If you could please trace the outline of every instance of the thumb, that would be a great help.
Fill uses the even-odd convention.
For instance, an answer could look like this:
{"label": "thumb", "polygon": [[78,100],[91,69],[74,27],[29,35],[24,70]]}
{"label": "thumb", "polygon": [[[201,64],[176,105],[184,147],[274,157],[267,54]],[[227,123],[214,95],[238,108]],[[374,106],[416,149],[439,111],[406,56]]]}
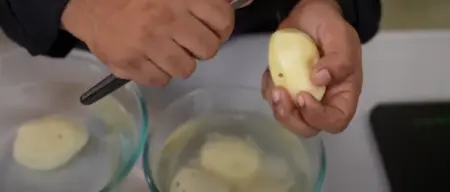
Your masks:
{"label": "thumb", "polygon": [[272,89],[276,87],[275,86],[272,80],[269,69],[266,69],[264,73],[263,72],[261,87],[261,93],[264,99],[270,101],[271,101],[272,97],[271,99],[272,93]]}
{"label": "thumb", "polygon": [[[305,32],[312,37],[318,46],[322,45],[320,49],[323,55],[318,61],[314,68],[311,79],[313,83],[319,86],[325,86],[332,82],[339,82],[345,79],[349,74],[353,73],[353,68],[351,63],[346,61],[347,59],[341,54],[346,52],[344,50],[337,51],[336,46],[329,45],[325,46],[321,42],[320,36],[318,36],[318,30],[314,27],[309,27],[300,29]],[[298,28],[291,18],[287,18],[279,25],[279,29],[290,28]],[[344,42],[339,41],[335,43],[343,44]],[[309,26],[313,26],[313,24],[309,24]],[[337,47],[342,47],[341,45]]]}
{"label": "thumb", "polygon": [[353,68],[351,63],[346,61],[346,60],[341,58],[337,53],[328,53],[321,58],[317,63],[314,68],[311,79],[312,79],[313,83],[320,86],[324,86],[329,84],[332,82],[341,82],[353,72]]}

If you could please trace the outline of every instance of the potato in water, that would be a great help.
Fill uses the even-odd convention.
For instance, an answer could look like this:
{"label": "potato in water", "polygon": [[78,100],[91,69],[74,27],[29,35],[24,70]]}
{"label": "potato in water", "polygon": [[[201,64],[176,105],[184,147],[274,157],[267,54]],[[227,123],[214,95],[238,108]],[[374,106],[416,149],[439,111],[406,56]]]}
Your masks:
{"label": "potato in water", "polygon": [[198,169],[192,168],[187,167],[180,170],[175,177],[171,185],[170,192],[231,192],[231,190],[227,183],[220,180],[214,176],[209,174],[206,172]]}
{"label": "potato in water", "polygon": [[18,163],[28,168],[36,170],[50,170],[55,169],[67,163],[71,159],[87,144],[89,136],[86,128],[70,120],[60,116],[50,116],[40,119],[31,121],[24,124],[18,129],[17,136],[14,143],[13,156]]}
{"label": "potato in water", "polygon": [[247,139],[247,140],[231,136],[227,136],[216,134],[214,134],[209,137],[207,142],[202,147],[200,153],[200,164],[207,170],[230,182],[243,182],[252,179],[259,171],[262,159],[261,158],[261,151],[251,140]]}

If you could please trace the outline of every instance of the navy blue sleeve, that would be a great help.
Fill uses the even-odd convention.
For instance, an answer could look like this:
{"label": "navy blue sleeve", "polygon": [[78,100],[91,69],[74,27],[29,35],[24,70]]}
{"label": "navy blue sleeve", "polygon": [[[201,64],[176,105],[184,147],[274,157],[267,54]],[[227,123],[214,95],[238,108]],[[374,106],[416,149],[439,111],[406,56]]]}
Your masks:
{"label": "navy blue sleeve", "polygon": [[60,28],[61,24],[60,19],[68,0],[0,0],[0,23],[7,36],[14,41],[28,50],[33,55],[45,55],[53,57],[62,57],[66,56],[78,41],[74,36]]}
{"label": "navy blue sleeve", "polygon": [[339,2],[345,18],[357,31],[362,43],[365,43],[372,39],[377,33],[379,29],[382,13],[381,4],[381,0],[340,0]]}
{"label": "navy blue sleeve", "polygon": [[[254,0],[251,5],[237,11],[236,14],[235,34],[262,32],[271,32],[277,29],[278,26],[281,21],[288,16],[291,11],[300,1],[298,0]],[[375,36],[379,28],[381,16],[381,5],[380,0],[339,0],[339,3],[344,15],[344,18],[355,28],[358,33],[362,43],[367,42]]]}
{"label": "navy blue sleeve", "polygon": [[[60,18],[68,0],[0,0],[0,24],[7,35],[18,44],[24,47],[33,55],[45,55],[55,57],[63,57],[68,54],[73,47],[80,42],[75,37],[60,28]],[[280,22],[286,17],[299,0],[255,0],[252,5],[237,11],[236,14],[236,22],[234,34],[240,34],[264,32],[270,32],[275,30]],[[362,42],[365,43],[375,36],[378,31],[381,17],[381,5],[380,0],[340,0],[339,2],[347,21],[353,25],[358,33]]]}

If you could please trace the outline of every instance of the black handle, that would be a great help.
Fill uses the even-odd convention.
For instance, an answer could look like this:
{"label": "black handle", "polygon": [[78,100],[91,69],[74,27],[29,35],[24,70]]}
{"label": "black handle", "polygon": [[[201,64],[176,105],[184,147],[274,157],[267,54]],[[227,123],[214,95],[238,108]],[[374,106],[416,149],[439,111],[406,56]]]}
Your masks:
{"label": "black handle", "polygon": [[94,103],[118,89],[129,82],[129,80],[119,78],[114,76],[115,75],[110,74],[105,78],[88,90],[82,94],[80,98],[80,102],[84,105],[90,105]]}

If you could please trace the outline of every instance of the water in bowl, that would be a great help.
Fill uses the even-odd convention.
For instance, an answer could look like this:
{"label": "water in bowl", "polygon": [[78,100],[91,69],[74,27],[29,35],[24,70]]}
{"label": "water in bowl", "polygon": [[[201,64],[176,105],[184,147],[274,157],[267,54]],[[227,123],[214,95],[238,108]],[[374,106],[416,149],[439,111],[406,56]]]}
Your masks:
{"label": "water in bowl", "polygon": [[[81,191],[90,192],[98,192],[107,184],[119,165],[123,155],[123,150],[129,142],[123,134],[128,133],[120,130],[134,127],[131,117],[121,104],[114,97],[108,97],[89,107],[83,106],[78,102],[78,94],[87,87],[81,84],[73,83],[51,82],[49,83],[28,83],[3,89],[5,98],[12,98],[0,101],[0,157],[0,191],[5,192],[27,191],[48,192],[77,192]],[[61,115],[71,119],[85,126],[90,134],[88,144],[69,162],[56,170],[46,171],[34,171],[20,165],[14,160],[12,154],[13,144],[17,130],[24,122],[49,115]]]}
{"label": "water in bowl", "polygon": [[[307,152],[301,140],[296,136],[288,131],[271,118],[266,117],[258,114],[248,113],[225,113],[204,116],[191,120],[177,128],[174,132],[169,135],[161,152],[161,156],[154,174],[154,180],[159,190],[168,192],[175,176],[180,169],[187,166],[191,166],[191,163],[198,161],[199,150],[206,141],[209,135],[216,134],[238,137],[245,139],[251,139],[263,152],[265,156],[271,156],[284,159],[287,164],[293,182],[292,186],[285,192],[304,192],[311,191],[313,187],[309,184],[313,180],[310,168],[310,164]],[[241,192],[238,186],[232,186],[233,192]]]}

